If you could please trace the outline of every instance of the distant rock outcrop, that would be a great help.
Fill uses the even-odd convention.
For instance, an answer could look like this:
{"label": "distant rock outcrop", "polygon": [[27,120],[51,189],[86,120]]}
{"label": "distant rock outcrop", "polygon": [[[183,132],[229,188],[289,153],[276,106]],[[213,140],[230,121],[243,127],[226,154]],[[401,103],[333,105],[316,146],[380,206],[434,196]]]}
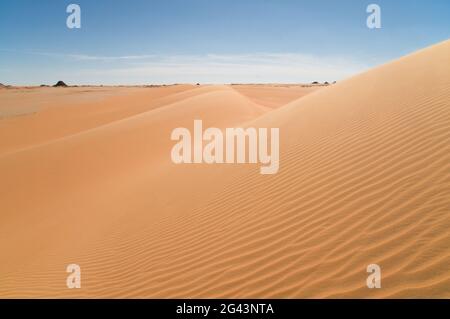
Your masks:
{"label": "distant rock outcrop", "polygon": [[311,83],[314,85],[316,85],[320,83],[316,81],[315,81]]}
{"label": "distant rock outcrop", "polygon": [[0,88],[5,88],[6,86],[1,83],[0,84]]}
{"label": "distant rock outcrop", "polygon": [[67,87],[67,83],[66,85],[63,81],[59,81],[53,86],[56,87]]}

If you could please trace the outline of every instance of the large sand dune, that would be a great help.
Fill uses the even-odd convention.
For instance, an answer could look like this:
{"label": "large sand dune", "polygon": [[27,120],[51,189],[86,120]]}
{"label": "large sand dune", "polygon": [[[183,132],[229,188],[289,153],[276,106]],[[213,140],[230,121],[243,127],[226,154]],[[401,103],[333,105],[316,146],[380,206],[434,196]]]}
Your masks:
{"label": "large sand dune", "polygon": [[[0,89],[0,110],[5,114],[0,123],[0,297],[131,297],[148,298],[185,297],[275,297],[279,298],[318,297],[427,297],[450,298],[450,64],[450,40],[334,85],[318,89],[297,87],[255,86],[179,86],[155,88],[106,88],[101,92],[76,88],[46,88],[22,94],[15,89]],[[194,119],[202,119],[206,126],[226,127],[247,126],[280,128],[280,172],[275,175],[260,175],[258,165],[174,165],[170,158],[170,132],[178,126],[191,127]],[[82,289],[66,288],[66,265],[78,263],[82,270]],[[367,266],[376,263],[382,268],[382,289],[366,288]],[[28,94],[36,94],[43,103],[18,116],[10,110],[34,102]]]}

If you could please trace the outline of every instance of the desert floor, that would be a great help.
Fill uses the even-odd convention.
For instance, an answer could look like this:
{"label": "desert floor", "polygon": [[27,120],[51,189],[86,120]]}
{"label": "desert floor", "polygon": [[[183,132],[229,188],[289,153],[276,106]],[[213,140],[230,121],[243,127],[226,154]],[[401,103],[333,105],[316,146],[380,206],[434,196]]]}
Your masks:
{"label": "desert floor", "polygon": [[[412,297],[450,298],[450,40],[330,86],[272,85],[179,85],[154,87],[0,88],[0,297],[62,297],[211,298],[220,297],[243,298],[405,298]],[[275,175],[260,175],[258,165],[174,165],[170,158],[172,130],[177,127],[192,127],[194,119],[202,119],[205,126],[222,128],[243,126],[280,128],[280,171]],[[82,289],[67,289],[66,266],[74,263],[81,266]],[[379,264],[382,271],[382,289],[368,289],[366,266]]]}

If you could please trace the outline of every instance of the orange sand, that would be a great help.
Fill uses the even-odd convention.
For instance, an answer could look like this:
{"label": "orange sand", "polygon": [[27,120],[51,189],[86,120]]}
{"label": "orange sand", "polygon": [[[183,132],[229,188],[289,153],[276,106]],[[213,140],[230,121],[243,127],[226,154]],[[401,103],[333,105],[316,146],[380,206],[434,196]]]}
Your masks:
{"label": "orange sand", "polygon": [[[197,86],[184,85],[152,88],[42,88],[0,89],[0,297],[127,297],[160,298],[176,297],[291,298],[355,297],[368,298],[399,297],[427,297],[450,298],[450,66],[450,40],[334,85],[320,88],[269,85]],[[191,127],[194,119],[202,119],[205,126],[226,127],[248,126],[280,128],[280,172],[275,175],[259,175],[259,165],[174,165],[170,158],[170,132],[177,127]],[[70,290],[66,288],[66,265],[78,263],[82,271],[82,288]],[[382,268],[382,289],[368,289],[366,267],[374,262]]]}

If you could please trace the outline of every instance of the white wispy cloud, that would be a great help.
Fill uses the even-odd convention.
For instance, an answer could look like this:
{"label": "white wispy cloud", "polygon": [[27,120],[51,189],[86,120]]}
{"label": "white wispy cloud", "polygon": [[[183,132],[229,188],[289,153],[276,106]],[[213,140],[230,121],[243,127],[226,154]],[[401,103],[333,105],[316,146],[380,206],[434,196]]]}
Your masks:
{"label": "white wispy cloud", "polygon": [[154,55],[139,55],[117,56],[97,56],[93,55],[73,54],[64,55],[64,56],[75,60],[82,61],[103,61],[107,62],[118,61],[124,61],[141,60],[153,58],[156,56]]}
{"label": "white wispy cloud", "polygon": [[294,83],[316,81],[330,81],[339,80],[363,71],[371,67],[364,63],[343,57],[324,57],[292,53],[258,53],[254,54],[218,55],[220,54],[193,55],[151,56],[140,59],[122,59],[127,61],[121,65],[115,65],[110,68],[94,69],[85,68],[79,73],[94,77],[104,77],[128,80],[134,83],[138,82],[181,83],[192,82],[215,83],[238,83],[275,82]]}
{"label": "white wispy cloud", "polygon": [[76,54],[58,53],[48,52],[29,50],[25,51],[5,49],[0,48],[0,52],[17,53],[22,54],[42,56],[53,58],[67,59],[81,61],[103,61],[107,62],[133,60],[142,60],[156,57],[154,55],[134,55],[112,56],[91,55],[87,54]]}
{"label": "white wispy cloud", "polygon": [[82,54],[74,54],[39,52],[34,51],[25,53],[71,62],[55,64],[55,70],[46,70],[50,73],[60,72],[62,64],[64,65],[64,74],[59,76],[73,83],[112,84],[174,83],[275,83],[303,83],[315,81],[331,81],[343,79],[372,67],[362,60],[348,57],[327,55],[316,55],[296,53],[266,53],[228,54],[180,55],[161,55],[151,54],[139,55],[133,54],[127,55],[109,56]]}

